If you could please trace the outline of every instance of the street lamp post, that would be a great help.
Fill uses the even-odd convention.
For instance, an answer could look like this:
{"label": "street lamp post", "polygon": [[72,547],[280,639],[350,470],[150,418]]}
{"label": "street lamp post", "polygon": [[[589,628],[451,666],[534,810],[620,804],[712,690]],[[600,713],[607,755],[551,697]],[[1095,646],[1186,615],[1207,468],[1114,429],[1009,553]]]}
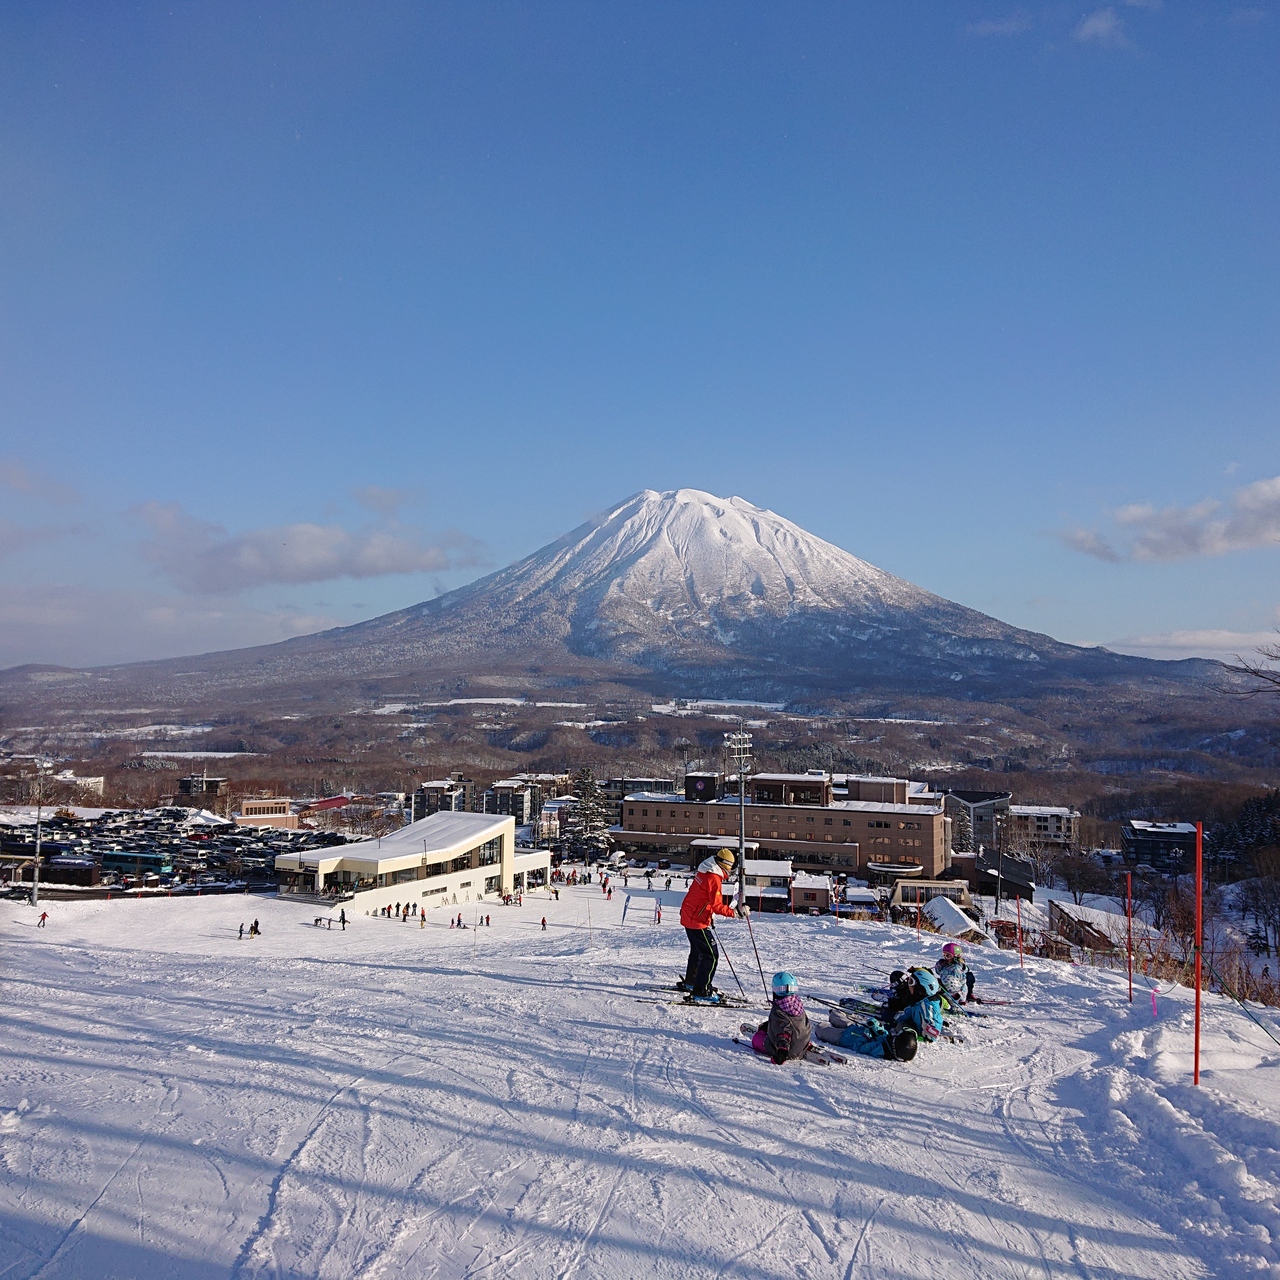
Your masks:
{"label": "street lamp post", "polygon": [[33,871],[33,884],[31,898],[31,905],[37,908],[39,901],[39,875],[42,846],[42,811],[43,799],[44,761],[37,758],[36,765],[36,788],[37,812],[35,861]]}
{"label": "street lamp post", "polygon": [[737,731],[724,735],[728,757],[734,762],[738,774],[739,790],[739,840],[738,863],[738,899],[740,908],[746,906],[745,877],[745,774],[750,758],[752,735],[744,731],[740,719]]}

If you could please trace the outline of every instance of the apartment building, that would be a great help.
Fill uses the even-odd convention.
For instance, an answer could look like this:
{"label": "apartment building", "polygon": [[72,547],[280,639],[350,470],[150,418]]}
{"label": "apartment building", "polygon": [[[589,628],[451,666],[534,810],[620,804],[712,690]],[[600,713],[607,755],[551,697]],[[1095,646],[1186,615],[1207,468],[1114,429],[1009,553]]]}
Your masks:
{"label": "apartment building", "polygon": [[285,830],[296,830],[299,826],[299,817],[293,812],[291,801],[285,797],[242,799],[239,812],[235,816],[234,820],[237,825],[251,827],[266,827]]}
{"label": "apartment building", "polygon": [[976,852],[980,846],[988,851],[997,848],[999,834],[1005,824],[1012,799],[1012,793],[1008,791],[993,791],[966,789],[948,789],[943,793],[947,812],[954,817],[963,812],[968,820],[970,840],[960,852]]}
{"label": "apartment building", "polygon": [[474,812],[477,807],[476,787],[474,781],[456,772],[445,779],[421,782],[414,792],[409,806],[411,821],[415,822],[438,812]]}
{"label": "apartment building", "polygon": [[1070,808],[1050,806],[1008,805],[1005,847],[1013,849],[1024,849],[1054,847],[1063,849],[1078,846],[1080,813]]}

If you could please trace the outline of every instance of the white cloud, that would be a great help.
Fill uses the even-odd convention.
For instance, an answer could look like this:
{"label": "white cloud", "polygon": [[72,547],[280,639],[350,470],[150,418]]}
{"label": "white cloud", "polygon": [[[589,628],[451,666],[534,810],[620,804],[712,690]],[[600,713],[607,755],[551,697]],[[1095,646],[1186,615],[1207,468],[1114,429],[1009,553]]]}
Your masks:
{"label": "white cloud", "polygon": [[1109,6],[1098,10],[1082,19],[1075,29],[1074,38],[1079,42],[1093,43],[1112,48],[1124,47],[1129,43],[1124,31],[1123,23],[1113,8]]}
{"label": "white cloud", "polygon": [[1095,531],[1082,528],[1073,528],[1067,530],[1057,531],[1054,536],[1071,549],[1106,561],[1115,562],[1122,558],[1107,541],[1107,540]]}
{"label": "white cloud", "polygon": [[141,660],[271,643],[339,624],[340,619],[289,609],[261,610],[233,601],[194,601],[190,598],[133,591],[108,591],[68,585],[7,587],[0,595],[0,667],[32,662],[76,666]]}
{"label": "white cloud", "polygon": [[1112,513],[1113,520],[1126,533],[1128,545],[1118,549],[1113,542],[1093,531],[1076,529],[1060,532],[1055,536],[1073,549],[1105,560],[1172,561],[1280,545],[1280,476],[1261,480],[1236,490],[1225,502],[1210,498],[1186,507],[1171,506],[1160,508],[1148,503],[1127,505]]}
{"label": "white cloud", "polygon": [[1251,659],[1260,645],[1276,643],[1276,631],[1250,632],[1239,632],[1226,629],[1203,629],[1199,630],[1182,630],[1161,634],[1139,635],[1108,643],[1106,647],[1118,652],[1163,659],[1202,657],[1233,663],[1239,655]]}
{"label": "white cloud", "polygon": [[966,29],[968,34],[981,37],[994,36],[1010,36],[1024,33],[1032,28],[1033,21],[1029,13],[1022,9],[1016,9],[1003,18],[980,19],[970,22]]}
{"label": "white cloud", "polygon": [[436,572],[480,563],[481,543],[455,531],[430,544],[417,531],[406,529],[368,529],[352,532],[338,525],[303,523],[258,529],[232,536],[222,527],[194,518],[177,503],[149,503],[139,508],[138,513],[152,531],[143,544],[143,554],[181,590],[196,595],[225,595],[268,584],[303,584],[347,578],[359,579],[398,574]]}

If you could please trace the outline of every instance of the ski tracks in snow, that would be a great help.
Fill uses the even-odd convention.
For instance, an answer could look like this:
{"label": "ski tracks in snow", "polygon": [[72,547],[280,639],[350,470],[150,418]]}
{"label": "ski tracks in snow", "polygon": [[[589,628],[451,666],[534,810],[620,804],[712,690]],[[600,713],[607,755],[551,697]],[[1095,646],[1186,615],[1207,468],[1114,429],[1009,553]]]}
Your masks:
{"label": "ski tracks in snow", "polygon": [[[1250,1097],[1215,1089],[1213,1063],[1201,1091],[1183,1085],[1186,1029],[1175,1009],[1156,1027],[1118,1000],[1107,976],[984,955],[985,978],[1022,1002],[1003,1015],[965,1021],[965,1043],[928,1045],[908,1066],[855,1057],[845,1066],[775,1065],[728,1045],[742,1012],[634,1002],[634,983],[682,962],[678,931],[623,927],[595,892],[596,942],[557,935],[554,950],[530,959],[535,916],[561,912],[567,928],[582,904],[567,890],[564,905],[539,901],[534,918],[496,914],[472,971],[474,936],[390,929],[358,919],[341,938],[312,935],[282,901],[254,904],[274,942],[250,954],[229,944],[216,960],[184,953],[185,938],[162,932],[121,949],[115,936],[89,931],[74,958],[43,936],[15,950],[0,1083],[0,1224],[0,1238],[16,1247],[0,1264],[2,1280],[165,1274],[179,1280],[630,1280],[634,1277],[857,1280],[1177,1280],[1278,1274],[1280,1137],[1275,1062],[1225,1022],[1217,1038],[1259,1081]],[[831,991],[848,985],[851,966],[878,970],[916,958],[914,939],[888,927],[761,919],[755,930],[763,953]],[[169,904],[154,920],[206,920],[241,907],[211,899]]]}

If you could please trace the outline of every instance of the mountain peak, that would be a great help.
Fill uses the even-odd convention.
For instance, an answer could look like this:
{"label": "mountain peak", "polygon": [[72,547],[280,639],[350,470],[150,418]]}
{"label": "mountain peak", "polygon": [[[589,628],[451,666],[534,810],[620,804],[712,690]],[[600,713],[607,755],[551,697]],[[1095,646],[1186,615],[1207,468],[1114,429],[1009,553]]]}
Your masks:
{"label": "mountain peak", "polygon": [[722,498],[697,489],[643,490],[516,567],[543,586],[553,581],[576,594],[587,592],[600,606],[627,600],[665,615],[712,611],[720,622],[764,615],[780,617],[805,609],[862,611],[923,606],[938,599],[821,539],[774,512],[737,497]]}

